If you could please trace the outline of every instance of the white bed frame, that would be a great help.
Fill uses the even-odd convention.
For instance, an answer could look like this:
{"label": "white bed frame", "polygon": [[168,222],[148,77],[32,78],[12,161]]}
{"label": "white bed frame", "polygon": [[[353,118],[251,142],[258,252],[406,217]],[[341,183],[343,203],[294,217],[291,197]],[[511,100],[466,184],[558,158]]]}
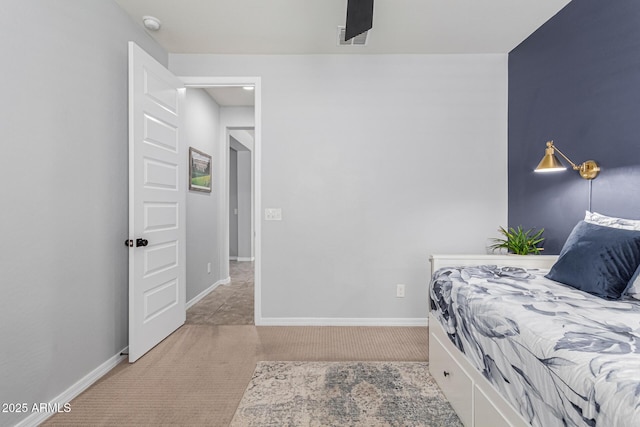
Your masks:
{"label": "white bed frame", "polygon": [[[429,370],[463,423],[467,427],[505,427],[509,426],[524,427],[530,425],[499,393],[493,386],[466,358],[453,344],[434,315],[429,312]],[[555,262],[558,256],[548,255],[533,255],[529,256],[511,255],[432,255],[430,259],[432,276],[437,269],[444,267],[486,265],[517,266],[515,267],[549,269]],[[429,309],[431,304],[429,299]]]}

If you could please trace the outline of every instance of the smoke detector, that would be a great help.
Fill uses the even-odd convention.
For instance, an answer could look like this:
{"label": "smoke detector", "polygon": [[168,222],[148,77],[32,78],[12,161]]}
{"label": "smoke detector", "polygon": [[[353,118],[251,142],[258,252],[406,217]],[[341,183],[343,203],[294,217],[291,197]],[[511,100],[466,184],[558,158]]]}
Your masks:
{"label": "smoke detector", "polygon": [[338,41],[337,42],[338,46],[366,46],[367,42],[368,34],[368,30],[354,37],[347,41],[345,39],[346,27],[342,26],[337,26],[337,37]]}
{"label": "smoke detector", "polygon": [[143,16],[142,20],[145,28],[151,31],[157,31],[159,30],[161,26],[161,22],[158,18],[151,16]]}

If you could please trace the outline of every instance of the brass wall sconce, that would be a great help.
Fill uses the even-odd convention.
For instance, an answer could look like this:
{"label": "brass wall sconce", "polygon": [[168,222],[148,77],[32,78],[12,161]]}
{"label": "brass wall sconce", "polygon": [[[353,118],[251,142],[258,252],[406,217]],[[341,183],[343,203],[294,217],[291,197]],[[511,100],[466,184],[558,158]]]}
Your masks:
{"label": "brass wall sconce", "polygon": [[574,170],[578,171],[581,177],[588,180],[591,180],[597,177],[600,171],[600,168],[596,162],[592,160],[588,160],[578,165],[574,163],[554,145],[553,141],[547,141],[546,146],[545,155],[536,168],[534,172],[552,172],[565,170],[566,168],[555,155],[556,150],[572,167]]}

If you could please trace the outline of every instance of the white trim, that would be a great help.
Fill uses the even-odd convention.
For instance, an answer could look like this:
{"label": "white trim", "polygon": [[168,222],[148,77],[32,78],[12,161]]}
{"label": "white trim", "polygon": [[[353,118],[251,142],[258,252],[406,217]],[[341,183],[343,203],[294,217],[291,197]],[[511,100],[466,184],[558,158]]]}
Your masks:
{"label": "white trim", "polygon": [[[237,77],[221,76],[178,76],[179,79],[184,82],[185,86],[199,88],[211,87],[228,86],[232,87],[246,85],[255,85],[260,82],[261,77],[257,76],[241,76]],[[257,104],[257,99],[254,98],[255,104]]]}
{"label": "white trim", "polygon": [[255,259],[255,257],[245,257],[229,256],[229,261],[246,262],[253,262]]}
{"label": "white trim", "polygon": [[314,318],[308,317],[275,318],[263,317],[259,326],[428,326],[428,318]]}
{"label": "white trim", "polygon": [[[184,83],[186,87],[237,86],[254,85],[254,129],[255,133],[253,154],[254,160],[254,241],[255,248],[254,255],[254,317],[256,325],[262,325],[262,305],[261,290],[262,286],[261,265],[261,231],[262,217],[261,213],[262,207],[261,181],[262,173],[262,145],[261,141],[262,133],[262,104],[261,77],[257,76],[233,77],[199,76],[178,76]],[[228,252],[228,241],[226,248]],[[228,226],[226,230],[228,234]]]}
{"label": "white trim", "polygon": [[[128,352],[128,346],[110,358],[59,395],[47,403],[51,406],[56,406],[61,408],[72,400],[96,382],[128,357],[122,354]],[[36,427],[56,413],[50,412],[35,412],[15,425],[14,427]]]}
{"label": "white trim", "polygon": [[255,85],[255,129],[254,148],[253,152],[254,158],[254,172],[255,176],[254,181],[255,186],[254,203],[254,218],[253,222],[254,226],[254,297],[254,324],[259,325],[262,321],[262,275],[262,237],[261,233],[262,217],[261,213],[262,209],[261,176],[262,178],[262,120],[262,102],[261,79],[257,77]]}
{"label": "white trim", "polygon": [[558,255],[516,255],[508,254],[498,255],[458,254],[450,255],[435,254],[430,256],[432,268],[432,273],[438,269],[444,267],[449,267],[472,266],[490,264],[505,266],[512,266],[526,268],[550,269],[557,260]]}
{"label": "white trim", "polygon": [[232,278],[228,277],[226,279],[222,279],[216,282],[196,296],[186,303],[185,311],[186,310],[193,306],[213,291],[219,286],[223,284],[229,284]]}

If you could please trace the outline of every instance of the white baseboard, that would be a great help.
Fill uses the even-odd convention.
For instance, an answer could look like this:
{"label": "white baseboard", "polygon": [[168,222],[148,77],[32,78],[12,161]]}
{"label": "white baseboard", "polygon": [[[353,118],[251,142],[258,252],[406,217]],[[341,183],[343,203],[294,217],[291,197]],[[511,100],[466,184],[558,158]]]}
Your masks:
{"label": "white baseboard", "polygon": [[237,261],[238,259],[238,257],[236,256],[229,256],[229,260],[232,261]]}
{"label": "white baseboard", "polygon": [[275,318],[263,317],[256,320],[256,325],[261,326],[428,326],[428,318],[301,318]]}
{"label": "white baseboard", "polygon": [[[69,403],[73,399],[88,388],[124,360],[128,356],[120,355],[128,351],[128,346],[122,350],[99,366],[48,403],[48,407],[56,407],[63,410],[65,404]],[[56,412],[35,412],[14,426],[16,427],[37,427]]]}
{"label": "white baseboard", "polygon": [[241,262],[252,262],[256,259],[253,257],[238,257],[237,256],[236,261]]}
{"label": "white baseboard", "polygon": [[219,280],[196,296],[189,301],[188,301],[186,305],[186,309],[188,309],[192,306],[201,300],[219,286],[223,284],[229,284],[232,278],[228,277],[227,278]]}

